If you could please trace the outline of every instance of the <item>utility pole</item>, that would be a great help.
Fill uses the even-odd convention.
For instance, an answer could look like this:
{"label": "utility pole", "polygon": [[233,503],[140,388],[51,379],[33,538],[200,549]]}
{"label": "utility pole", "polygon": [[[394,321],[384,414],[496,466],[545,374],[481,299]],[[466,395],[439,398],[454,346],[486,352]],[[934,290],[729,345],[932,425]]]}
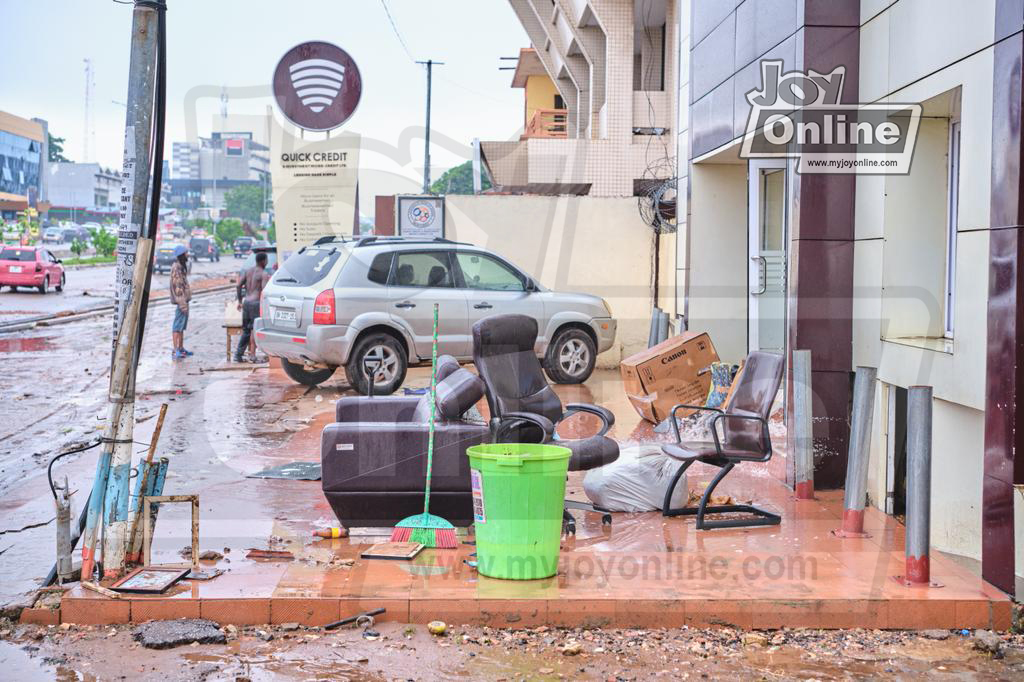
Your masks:
{"label": "utility pole", "polygon": [[[113,337],[114,343],[108,399],[109,414],[102,438],[102,449],[97,464],[82,542],[82,581],[91,580],[96,563],[99,528],[103,528],[103,567],[105,577],[116,576],[124,570],[127,545],[129,490],[134,419],[135,374],[141,342],[148,294],[155,224],[157,219],[163,136],[164,47],[163,36],[165,29],[163,0],[136,0],[133,17],[118,239]],[[153,169],[153,198],[150,197],[150,174]],[[147,225],[147,207],[151,208],[150,221]]]}
{"label": "utility pole", "polygon": [[431,115],[432,75],[432,67],[435,65],[444,65],[444,63],[431,60],[417,61],[416,63],[425,65],[427,69],[427,89],[426,112],[425,148],[424,159],[424,176],[423,193],[427,194],[430,190],[430,137]]}

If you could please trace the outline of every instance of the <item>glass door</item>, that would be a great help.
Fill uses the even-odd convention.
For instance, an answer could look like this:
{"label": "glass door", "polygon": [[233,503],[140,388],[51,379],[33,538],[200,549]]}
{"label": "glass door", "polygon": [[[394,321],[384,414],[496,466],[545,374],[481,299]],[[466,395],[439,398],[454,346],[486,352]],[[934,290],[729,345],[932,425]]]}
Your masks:
{"label": "glass door", "polygon": [[748,173],[748,186],[749,268],[748,272],[749,296],[748,349],[784,353],[786,348],[787,323],[787,208],[788,202],[786,160],[750,161]]}

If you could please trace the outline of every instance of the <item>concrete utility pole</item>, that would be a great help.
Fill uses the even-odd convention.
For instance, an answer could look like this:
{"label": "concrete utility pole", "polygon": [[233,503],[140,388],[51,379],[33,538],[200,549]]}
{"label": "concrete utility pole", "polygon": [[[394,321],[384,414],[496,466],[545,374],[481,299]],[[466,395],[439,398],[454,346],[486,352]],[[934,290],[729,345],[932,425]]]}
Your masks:
{"label": "concrete utility pole", "polygon": [[435,65],[443,65],[444,63],[431,60],[425,61],[417,61],[416,63],[425,65],[427,69],[427,90],[426,113],[425,149],[424,164],[424,175],[423,194],[429,193],[431,184],[430,177],[430,137],[431,115],[432,73],[432,67]]}
{"label": "concrete utility pole", "polygon": [[129,486],[134,419],[134,386],[145,301],[149,283],[153,236],[146,228],[154,134],[153,121],[156,100],[158,59],[163,21],[164,1],[136,0],[133,15],[130,64],[115,285],[114,344],[108,400],[110,408],[92,491],[82,547],[82,580],[90,580],[95,566],[98,530],[103,523],[103,565],[105,577],[117,575],[124,570],[128,523]]}

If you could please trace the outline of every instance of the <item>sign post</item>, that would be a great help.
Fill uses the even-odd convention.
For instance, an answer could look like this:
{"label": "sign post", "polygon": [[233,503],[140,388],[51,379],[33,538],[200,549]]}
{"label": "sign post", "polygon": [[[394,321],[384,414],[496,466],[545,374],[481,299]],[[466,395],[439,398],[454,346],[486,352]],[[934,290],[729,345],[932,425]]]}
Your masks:
{"label": "sign post", "polygon": [[[297,136],[280,126],[272,124],[270,143],[279,262],[291,253],[325,235],[355,233],[358,225],[358,160],[360,140],[359,135],[343,134],[310,141]],[[353,115],[361,99],[362,81],[358,67],[350,55],[340,47],[323,41],[309,41],[293,47],[282,56],[274,71],[272,85],[274,98],[283,117],[303,131],[328,132],[340,127]]]}

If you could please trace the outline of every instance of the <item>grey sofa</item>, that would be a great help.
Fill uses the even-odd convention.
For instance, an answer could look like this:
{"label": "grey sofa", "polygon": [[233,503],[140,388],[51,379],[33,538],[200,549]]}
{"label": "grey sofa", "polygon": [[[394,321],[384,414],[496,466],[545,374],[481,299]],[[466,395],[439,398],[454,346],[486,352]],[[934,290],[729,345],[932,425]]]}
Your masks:
{"label": "grey sofa", "polygon": [[[423,511],[430,410],[430,395],[421,396],[344,397],[336,403],[336,421],[325,428],[321,438],[322,487],[325,497],[344,526],[389,526],[406,517]],[[460,367],[454,358],[443,356],[438,361],[437,408],[430,511],[460,526],[470,525],[473,517],[468,459],[465,455],[465,448],[491,440],[487,424],[465,420],[462,415],[484,396],[484,384],[474,373]]]}

